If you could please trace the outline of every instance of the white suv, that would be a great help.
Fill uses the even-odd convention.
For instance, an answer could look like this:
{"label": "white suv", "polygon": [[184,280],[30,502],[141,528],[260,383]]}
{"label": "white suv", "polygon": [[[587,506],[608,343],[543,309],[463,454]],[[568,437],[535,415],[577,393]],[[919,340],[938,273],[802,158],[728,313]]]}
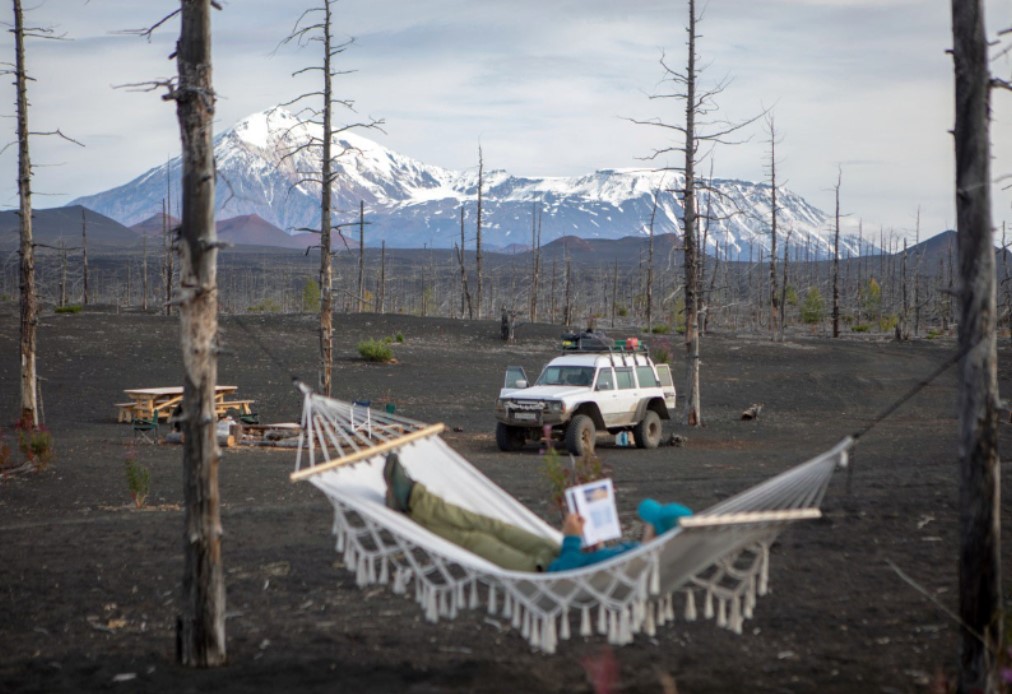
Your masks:
{"label": "white suv", "polygon": [[508,366],[504,385],[496,402],[496,443],[502,451],[518,450],[529,440],[541,440],[544,427],[551,427],[552,436],[563,440],[568,451],[577,457],[594,451],[597,431],[604,430],[615,435],[630,431],[638,448],[656,448],[662,439],[662,420],[670,419],[670,410],[675,408],[676,394],[668,364],[653,364],[646,351],[607,350],[594,352],[574,351],[555,358],[548,363],[535,383],[529,387],[523,367]]}

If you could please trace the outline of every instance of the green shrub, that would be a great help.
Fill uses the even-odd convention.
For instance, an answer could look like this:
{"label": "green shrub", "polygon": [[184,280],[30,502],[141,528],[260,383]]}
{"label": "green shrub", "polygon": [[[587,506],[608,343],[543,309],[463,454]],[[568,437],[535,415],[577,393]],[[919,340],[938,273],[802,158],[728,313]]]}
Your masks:
{"label": "green shrub", "polygon": [[81,312],[83,308],[82,305],[76,304],[71,304],[62,306],[55,308],[55,312],[58,314],[76,314]]}
{"label": "green shrub", "polygon": [[247,308],[247,312],[252,313],[278,313],[281,311],[281,307],[279,303],[272,299],[264,299],[264,300]]}
{"label": "green shrub", "polygon": [[653,326],[651,332],[655,334],[667,334],[671,332],[671,327],[666,324],[658,324]]}
{"label": "green shrub", "polygon": [[18,447],[26,461],[31,463],[37,472],[46,469],[54,456],[53,436],[44,426],[26,426],[20,423],[16,426],[18,441]]}
{"label": "green shrub", "polygon": [[304,283],[302,294],[302,305],[303,311],[310,312],[319,311],[320,307],[320,287],[318,283],[315,279],[311,278]]}
{"label": "green shrub", "polygon": [[368,339],[358,343],[357,347],[359,354],[368,361],[385,363],[393,361],[394,357],[392,349],[387,342],[373,339]]}
{"label": "green shrub", "polygon": [[668,363],[670,359],[670,355],[667,349],[663,347],[659,347],[653,350],[652,356],[655,363]]}
{"label": "green shrub", "polygon": [[870,331],[870,325],[862,323],[863,324],[856,324],[851,327],[851,331],[859,333],[866,333]]}
{"label": "green shrub", "polygon": [[400,344],[404,343],[405,339],[403,334],[399,332],[395,334],[395,341]]}
{"label": "green shrub", "polygon": [[140,464],[136,456],[137,454],[135,449],[131,449],[127,454],[124,461],[126,477],[130,495],[136,508],[143,508],[146,502],[150,489],[150,470],[146,467]]}
{"label": "green shrub", "polygon": [[619,306],[616,311],[617,315],[621,317],[627,317],[628,315],[628,310],[627,308],[623,306]]}
{"label": "green shrub", "polygon": [[788,285],[784,295],[786,305],[796,307],[798,304],[799,299],[797,291],[793,286]]}
{"label": "green shrub", "polygon": [[549,483],[551,499],[561,513],[565,513],[567,509],[565,498],[565,490],[570,487],[605,478],[609,476],[611,472],[595,454],[589,453],[576,459],[571,456],[565,461],[552,446],[548,445],[544,455],[544,471]]}
{"label": "green shrub", "polygon": [[825,310],[823,298],[817,287],[812,286],[808,290],[801,311],[801,317],[803,322],[807,324],[816,324],[823,320]]}
{"label": "green shrub", "polygon": [[7,438],[6,433],[2,430],[0,430],[0,475],[3,475],[7,468],[14,467],[15,462],[13,452]]}
{"label": "green shrub", "polygon": [[884,316],[879,319],[879,329],[883,332],[890,332],[894,330],[898,324],[899,320],[899,316],[895,314],[887,316]]}

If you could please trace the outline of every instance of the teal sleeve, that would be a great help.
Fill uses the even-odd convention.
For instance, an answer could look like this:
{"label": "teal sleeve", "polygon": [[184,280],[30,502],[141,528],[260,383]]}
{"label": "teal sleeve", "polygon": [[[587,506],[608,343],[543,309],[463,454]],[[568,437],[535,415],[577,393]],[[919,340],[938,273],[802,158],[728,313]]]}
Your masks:
{"label": "teal sleeve", "polygon": [[615,545],[591,552],[582,552],[582,539],[578,536],[565,536],[558,558],[549,565],[548,571],[553,572],[580,568],[604,561],[637,547],[638,543],[628,542]]}

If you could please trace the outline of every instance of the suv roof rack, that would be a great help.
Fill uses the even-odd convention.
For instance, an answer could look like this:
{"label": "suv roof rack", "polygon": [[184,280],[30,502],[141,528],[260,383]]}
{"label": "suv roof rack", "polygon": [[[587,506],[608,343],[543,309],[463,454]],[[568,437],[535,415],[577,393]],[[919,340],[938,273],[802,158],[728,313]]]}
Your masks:
{"label": "suv roof rack", "polygon": [[561,348],[563,352],[640,354],[649,354],[649,348],[645,343],[641,343],[638,338],[634,337],[612,340],[602,333],[588,331],[563,333],[561,337]]}

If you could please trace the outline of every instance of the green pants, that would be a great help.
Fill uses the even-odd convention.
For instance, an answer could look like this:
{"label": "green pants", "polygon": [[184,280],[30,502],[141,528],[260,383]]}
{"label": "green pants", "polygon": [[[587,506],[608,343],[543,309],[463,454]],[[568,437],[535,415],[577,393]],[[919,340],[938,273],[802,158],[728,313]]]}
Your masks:
{"label": "green pants", "polygon": [[423,484],[416,482],[411,491],[409,516],[420,525],[437,535],[505,569],[530,572],[546,570],[549,564],[558,557],[560,546],[552,541],[496,519],[479,514],[448,502],[427,490]]}

